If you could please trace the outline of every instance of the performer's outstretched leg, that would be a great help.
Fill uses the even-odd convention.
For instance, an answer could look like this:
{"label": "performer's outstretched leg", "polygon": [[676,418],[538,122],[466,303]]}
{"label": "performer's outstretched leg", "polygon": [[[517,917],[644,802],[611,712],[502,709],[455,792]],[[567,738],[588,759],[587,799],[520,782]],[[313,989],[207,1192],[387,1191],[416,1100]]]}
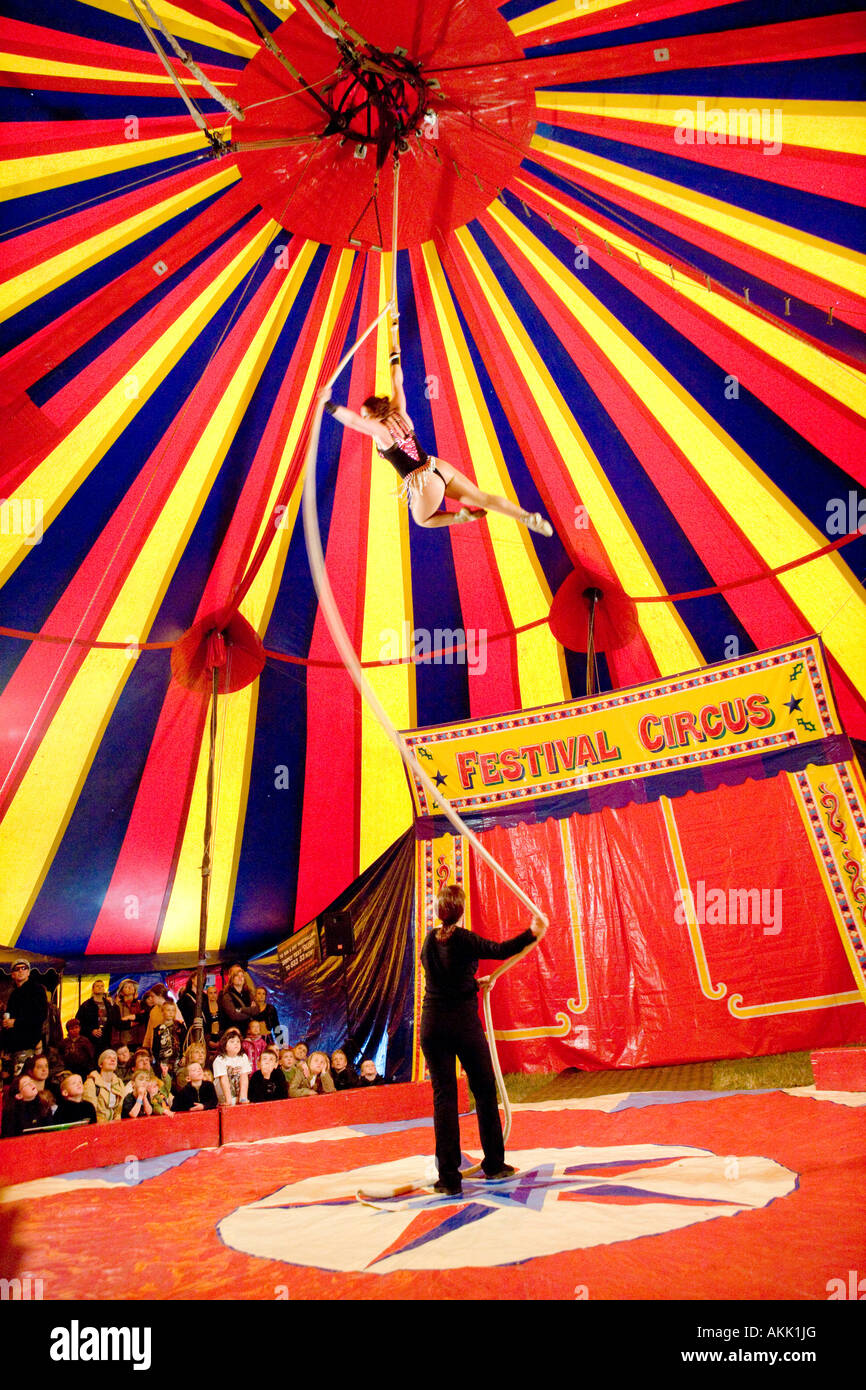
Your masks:
{"label": "performer's outstretched leg", "polygon": [[516,520],[530,529],[546,536],[553,535],[551,524],[538,513],[529,513],[519,505],[497,495],[481,491],[464,475],[443,461],[439,460],[447,481],[445,495],[461,503],[464,508],[482,508],[486,511],[493,511]]}

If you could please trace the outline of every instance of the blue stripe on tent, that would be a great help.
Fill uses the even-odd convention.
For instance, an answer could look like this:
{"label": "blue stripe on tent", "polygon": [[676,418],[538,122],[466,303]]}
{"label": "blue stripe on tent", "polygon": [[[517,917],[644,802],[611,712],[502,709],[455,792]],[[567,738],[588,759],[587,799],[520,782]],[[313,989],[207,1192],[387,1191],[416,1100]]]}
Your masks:
{"label": "blue stripe on tent", "polygon": [[[65,55],[63,44],[65,35],[74,35],[120,48],[155,56],[150,43],[130,8],[128,18],[72,0],[50,0],[50,4],[41,4],[34,10],[33,0],[3,0],[3,16],[32,26],[38,18],[38,27],[45,34],[57,33],[57,58],[62,59]],[[223,67],[244,68],[249,59],[217,48],[208,47],[184,37],[181,44],[203,68],[209,64]],[[157,38],[167,51],[168,42],[157,30]],[[172,28],[166,20],[166,28]]]}
{"label": "blue stripe on tent", "polygon": [[[625,329],[636,337],[813,524],[831,540],[835,537],[828,532],[828,501],[847,498],[853,484],[849,475],[816,449],[740,383],[736,399],[726,392],[727,372],[622,285],[595,258],[580,279]],[[670,514],[641,473],[633,473],[633,460],[626,461],[623,452],[602,438],[596,451],[605,459],[605,469],[669,592],[688,591],[714,583]],[[693,629],[708,662],[724,659],[724,641],[731,635],[740,637],[740,650],[748,650],[749,640],[722,596],[701,600],[695,621],[704,621],[715,606],[719,620],[713,626],[722,643]],[[573,265],[573,242],[536,215],[531,230],[567,266]],[[856,575],[866,560],[866,540],[847,546],[844,558]],[[593,396],[576,410],[584,430],[591,439],[589,422],[602,408]],[[525,322],[531,323],[532,303],[512,274],[511,303],[516,306],[523,294]],[[558,355],[562,379],[568,384],[568,358],[561,346]],[[571,381],[572,397],[586,395],[582,378]],[[547,363],[555,375],[556,355]],[[855,491],[857,498],[866,498],[866,490]],[[487,253],[492,266],[495,251]]]}
{"label": "blue stripe on tent", "polygon": [[[586,697],[587,687],[587,653],[563,648],[571,695],[572,699],[578,700]],[[603,651],[597,651],[596,656],[596,666],[597,674],[596,691],[604,691],[613,689],[607,659]]]}
{"label": "blue stripe on tent", "polygon": [[[98,748],[65,833],[17,943],[20,947],[64,956],[85,952],[121,849],[170,678],[169,652],[141,652],[120,696]],[[126,907],[133,914],[137,907],[132,899]]]}
{"label": "blue stripe on tent", "polygon": [[[208,582],[213,562],[226,534],[254,458],[285,377],[286,364],[293,344],[305,320],[328,254],[328,247],[322,246],[317,251],[283,328],[241,420],[216,479],[169,585],[148,637],[149,641],[176,640],[179,621],[184,631],[193,622],[198,601]],[[259,285],[251,285],[244,303],[249,302],[269,272],[273,274],[273,257],[267,253],[258,277]],[[285,233],[281,231],[275,237],[274,246],[284,241]]]}
{"label": "blue stripe on tent", "polygon": [[218,255],[220,249],[261,211],[257,206],[241,217],[220,236],[208,241],[203,250],[182,265],[176,272],[159,277],[154,276],[154,288],[75,351],[56,368],[41,378],[27,392],[37,404],[42,406],[89,366],[93,361],[122,337],[129,329],[142,320],[157,303],[179,286],[207,260]]}
{"label": "blue stripe on tent", "polygon": [[[207,368],[211,357],[244,292],[244,281],[219,309],[181,359],[141,407],[130,424],[72,496],[42,538],[39,547],[34,547],[3,587],[4,625],[39,631],[59,599],[154,450],[165,456],[167,434]],[[182,621],[174,633],[185,630]]]}
{"label": "blue stripe on tent", "polygon": [[866,214],[863,209],[847,203],[680,157],[554,125],[540,124],[536,128],[537,135],[669,182],[702,195],[721,200],[729,204],[855,250],[866,249]]}
{"label": "blue stripe on tent", "polygon": [[[624,94],[674,95],[728,98],[742,98],[750,104],[778,100],[862,101],[866,92],[866,69],[862,54],[846,54],[811,59],[807,62],[788,61],[671,70],[661,63],[657,71],[633,76],[625,74],[583,82],[564,83],[554,90],[613,92]],[[527,56],[550,57],[550,47],[527,51]]]}
{"label": "blue stripe on tent", "polygon": [[[575,366],[567,346],[562,343],[535,304],[531,294],[487,234],[479,229],[476,235],[485,259],[528,332],[597,457],[604,460],[605,473],[669,593],[708,587],[716,582],[695,553],[689,540],[599,400]],[[721,659],[725,639],[734,633],[748,645],[749,638],[722,597],[715,610],[701,608],[702,629],[694,634],[707,660]],[[623,291],[618,302],[612,303],[611,276],[593,260],[580,279],[595,296],[629,327],[628,310],[639,302]],[[565,264],[573,265],[573,242],[537,218],[532,232]],[[643,323],[637,337],[656,348],[655,341]],[[723,395],[723,373],[713,365],[713,375]]]}
{"label": "blue stripe on tent", "polygon": [[[797,0],[796,6],[788,5],[786,13],[780,15],[778,0],[756,0],[752,3],[745,3],[740,2],[656,21],[617,28],[603,33],[526,49],[527,56],[548,56],[566,53],[595,51],[641,43],[657,43],[664,40],[724,32],[735,32],[754,27],[776,25],[787,20],[798,21],[862,10],[862,0]],[[538,7],[538,0],[516,0],[516,4],[527,5],[522,13]]]}
{"label": "blue stripe on tent", "polygon": [[[251,7],[262,24],[270,33],[274,33],[285,22],[289,14],[289,7],[286,3],[283,7],[286,12],[283,17],[279,17],[261,0],[249,0]],[[248,18],[238,0],[225,0],[225,2],[239,17]]]}
{"label": "blue stripe on tent", "polygon": [[[414,625],[418,642],[431,652],[462,642],[463,617],[450,536],[447,530],[421,528],[410,519],[409,527]],[[406,380],[429,383],[408,404],[420,443],[432,454],[438,454],[429,391],[438,388],[435,377],[429,378],[422,353],[416,301],[407,251],[398,252],[398,287],[401,310],[401,349]],[[470,713],[469,676],[466,652],[438,662],[426,662],[416,668],[417,726],[463,719]],[[448,459],[454,467],[466,472],[466,459]],[[407,507],[405,501],[395,499],[394,507]],[[400,630],[399,616],[395,615],[394,628]],[[400,483],[395,471],[395,487]]]}
{"label": "blue stripe on tent", "polygon": [[[592,212],[603,215],[628,232],[641,237],[661,252],[673,256],[741,297],[743,288],[743,272],[736,266],[698,247],[631,211],[623,211],[615,202],[592,193],[540,164],[527,160],[521,167],[572,199],[582,202]],[[751,301],[757,308],[834,349],[866,364],[866,339],[861,331],[837,320],[829,325],[826,310],[789,295],[789,314],[785,316],[786,296],[779,288],[750,274],[748,280]]]}
{"label": "blue stripe on tent", "polygon": [[[15,87],[0,87],[0,122],[22,124],[84,120],[125,122],[132,113],[141,121],[181,117],[190,122],[189,112],[173,87],[168,88],[165,96],[146,96],[90,91],[43,89],[33,86],[26,89]],[[201,100],[196,94],[197,89],[193,86],[194,101],[204,115],[226,115],[224,107],[201,90]],[[130,104],[135,105],[135,113],[130,112]]]}
{"label": "blue stripe on tent", "polygon": [[0,206],[0,240],[12,237],[43,223],[59,221],[85,207],[104,206],[128,192],[139,191],[179,172],[187,171],[212,158],[209,148],[200,153],[196,152],[179,155],[160,161],[5,201]]}

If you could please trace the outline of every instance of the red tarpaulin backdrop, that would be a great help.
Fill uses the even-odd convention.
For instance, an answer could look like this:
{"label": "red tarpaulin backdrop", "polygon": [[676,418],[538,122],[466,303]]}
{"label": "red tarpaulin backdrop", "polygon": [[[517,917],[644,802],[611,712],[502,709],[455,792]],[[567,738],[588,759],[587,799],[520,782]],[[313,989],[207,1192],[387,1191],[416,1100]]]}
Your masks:
{"label": "red tarpaulin backdrop", "polygon": [[[691,1060],[768,1054],[866,1039],[866,1016],[789,779],[785,776],[680,797],[487,831],[480,838],[496,859],[539,902],[549,905],[551,928],[539,948],[495,985],[493,1016],[504,1070],[557,1070],[570,1065],[589,1069],[671,1064]],[[469,858],[471,929],[499,940],[522,927],[513,897],[475,855]],[[681,894],[690,886],[698,921],[690,927]],[[685,882],[677,871],[678,859],[685,868]]]}

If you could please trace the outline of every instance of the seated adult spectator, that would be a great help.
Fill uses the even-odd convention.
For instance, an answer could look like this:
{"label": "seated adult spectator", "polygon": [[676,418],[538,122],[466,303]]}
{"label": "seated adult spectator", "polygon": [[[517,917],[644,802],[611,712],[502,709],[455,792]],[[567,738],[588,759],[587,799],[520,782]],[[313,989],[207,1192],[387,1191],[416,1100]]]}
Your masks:
{"label": "seated adult spectator", "polygon": [[218,1004],[220,1025],[223,1035],[229,1028],[235,1028],[245,1032],[250,1019],[257,1016],[257,1012],[253,990],[247,982],[245,972],[241,966],[233,966],[228,973],[228,982],[220,994]]}
{"label": "seated adult spectator", "polygon": [[256,987],[254,994],[255,1005],[258,1011],[257,1017],[262,1026],[262,1033],[269,1045],[274,1042],[274,1030],[279,1027],[279,1019],[276,1009],[268,1000],[267,992],[264,987]]}
{"label": "seated adult spectator", "polygon": [[259,1019],[255,1018],[249,1021],[243,1043],[243,1049],[250,1061],[252,1071],[254,1072],[258,1069],[261,1057],[267,1046],[264,1034],[263,1026]]}
{"label": "seated adult spectator", "polygon": [[121,1107],[126,1091],[126,1086],[117,1075],[117,1056],[113,1049],[107,1049],[98,1057],[98,1070],[91,1071],[84,1084],[82,1097],[95,1107],[98,1123],[112,1122],[120,1118]]}
{"label": "seated adult spectator", "polygon": [[154,1026],[153,1032],[152,1051],[154,1070],[157,1075],[168,1076],[172,1075],[181,1059],[186,1031],[183,1022],[177,1018],[177,1006],[174,1001],[167,999],[161,1007],[162,1021]]}
{"label": "seated adult spectator", "polygon": [[20,958],[14,962],[11,968],[13,987],[7,999],[0,1029],[0,1050],[9,1057],[9,1072],[14,1075],[18,1073],[23,1062],[34,1053],[41,1041],[49,1010],[48,993],[39,982],[31,978],[29,962]]}
{"label": "seated adult spectator", "polygon": [[17,1076],[4,1097],[1,1132],[3,1137],[18,1137],[26,1133],[52,1123],[51,1109],[38,1089],[33,1077],[23,1072]]}
{"label": "seated adult spectator", "polygon": [[249,1059],[243,1050],[243,1041],[240,1031],[236,1028],[230,1028],[223,1036],[218,1053],[214,1060],[213,1068],[214,1080],[220,1103],[229,1106],[247,1103],[249,1080],[252,1068]]}
{"label": "seated adult spectator", "polygon": [[276,1051],[272,1049],[267,1049],[261,1054],[259,1068],[250,1078],[248,1094],[251,1103],[276,1100],[283,1100],[289,1098],[288,1084],[279,1065],[279,1061]]}
{"label": "seated adult spectator", "polygon": [[186,1082],[178,1091],[175,1097],[174,1108],[175,1113],[182,1113],[203,1110],[218,1109],[219,1100],[214,1083],[205,1078],[203,1067],[199,1061],[189,1061],[186,1067]]}
{"label": "seated adult spectator", "polygon": [[70,1071],[64,1075],[60,1082],[60,1099],[51,1121],[52,1124],[88,1123],[93,1124],[98,1123],[94,1105],[83,1098],[83,1081],[79,1073]]}
{"label": "seated adult spectator", "polygon": [[357,1088],[359,1084],[359,1078],[354,1068],[349,1063],[346,1054],[343,1050],[337,1049],[331,1055],[331,1073],[336,1091],[340,1091]]}
{"label": "seated adult spectator", "polygon": [[129,1048],[131,1053],[142,1044],[148,1019],[144,1004],[138,997],[138,987],[135,981],[126,978],[120,984],[115,993],[113,1019],[113,1044],[118,1048],[124,1044]]}
{"label": "seated adult spectator", "polygon": [[88,1040],[97,1056],[112,1046],[112,1017],[113,1007],[106,991],[105,982],[101,979],[95,979],[91,991],[91,998],[83,1003],[78,1010],[76,1015],[80,1022],[83,1036]]}
{"label": "seated adult spectator", "polygon": [[330,1073],[330,1063],[326,1053],[319,1051],[314,1051],[309,1058],[309,1065],[312,1087],[316,1094],[331,1094],[336,1090],[335,1083]]}
{"label": "seated adult spectator", "polygon": [[83,1080],[94,1067],[95,1053],[91,1043],[82,1035],[80,1019],[70,1018],[66,1025],[67,1036],[60,1045],[60,1057],[64,1068],[78,1074]]}
{"label": "seated adult spectator", "polygon": [[371,1059],[366,1059],[361,1062],[359,1086],[364,1087],[386,1084],[383,1077],[379,1076],[377,1071],[375,1062]]}

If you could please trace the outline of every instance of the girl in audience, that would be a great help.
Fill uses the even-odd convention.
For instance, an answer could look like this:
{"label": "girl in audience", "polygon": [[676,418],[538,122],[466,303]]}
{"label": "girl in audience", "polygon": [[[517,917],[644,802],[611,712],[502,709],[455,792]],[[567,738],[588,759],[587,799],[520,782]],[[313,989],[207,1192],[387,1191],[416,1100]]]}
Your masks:
{"label": "girl in audience", "polygon": [[272,1049],[266,1049],[260,1056],[260,1069],[251,1076],[249,1083],[249,1099],[251,1103],[276,1100],[283,1100],[289,1097],[288,1085],[279,1064],[277,1053]]}
{"label": "girl in audience", "polygon": [[99,1124],[120,1119],[122,1102],[127,1088],[117,1075],[117,1055],[113,1049],[107,1049],[98,1057],[98,1070],[91,1072],[83,1086],[83,1098],[94,1106]]}
{"label": "girl in audience", "polygon": [[236,1028],[229,1028],[223,1036],[218,1053],[214,1060],[213,1069],[214,1081],[221,1104],[229,1106],[247,1103],[249,1079],[252,1069],[249,1059],[243,1050],[243,1041],[240,1031]]}
{"label": "girl in audience", "polygon": [[39,1093],[52,1112],[55,1108],[58,1101],[54,1091],[47,1086],[50,1068],[49,1060],[44,1054],[30,1058],[24,1065],[22,1071],[31,1076],[36,1084]]}
{"label": "girl in audience", "polygon": [[255,1072],[259,1067],[261,1058],[267,1046],[262,1023],[257,1019],[251,1019],[247,1027],[246,1036],[243,1043],[243,1050],[249,1059],[252,1071]]}
{"label": "girl in audience", "polygon": [[356,1088],[359,1084],[359,1079],[355,1070],[349,1063],[345,1051],[337,1049],[331,1055],[331,1073],[336,1091],[341,1091]]}
{"label": "girl in audience", "polygon": [[336,1089],[334,1081],[330,1073],[330,1065],[327,1055],[320,1051],[314,1051],[309,1057],[309,1066],[312,1088],[316,1094],[333,1093]]}
{"label": "girl in audience", "polygon": [[2,1137],[17,1137],[32,1130],[40,1128],[52,1123],[51,1111],[32,1076],[22,1071],[4,1096],[2,1123]]}
{"label": "girl in audience", "polygon": [[133,1074],[142,1071],[147,1072],[151,1080],[155,1084],[158,1097],[159,1114],[172,1109],[173,1101],[172,1083],[170,1077],[155,1074],[152,1064],[152,1054],[145,1048],[141,1048],[135,1054],[133,1061]]}
{"label": "girl in audience", "polygon": [[154,1113],[150,1096],[151,1078],[149,1072],[141,1070],[135,1073],[133,1077],[129,1093],[124,1097],[121,1108],[121,1119],[148,1117]]}

